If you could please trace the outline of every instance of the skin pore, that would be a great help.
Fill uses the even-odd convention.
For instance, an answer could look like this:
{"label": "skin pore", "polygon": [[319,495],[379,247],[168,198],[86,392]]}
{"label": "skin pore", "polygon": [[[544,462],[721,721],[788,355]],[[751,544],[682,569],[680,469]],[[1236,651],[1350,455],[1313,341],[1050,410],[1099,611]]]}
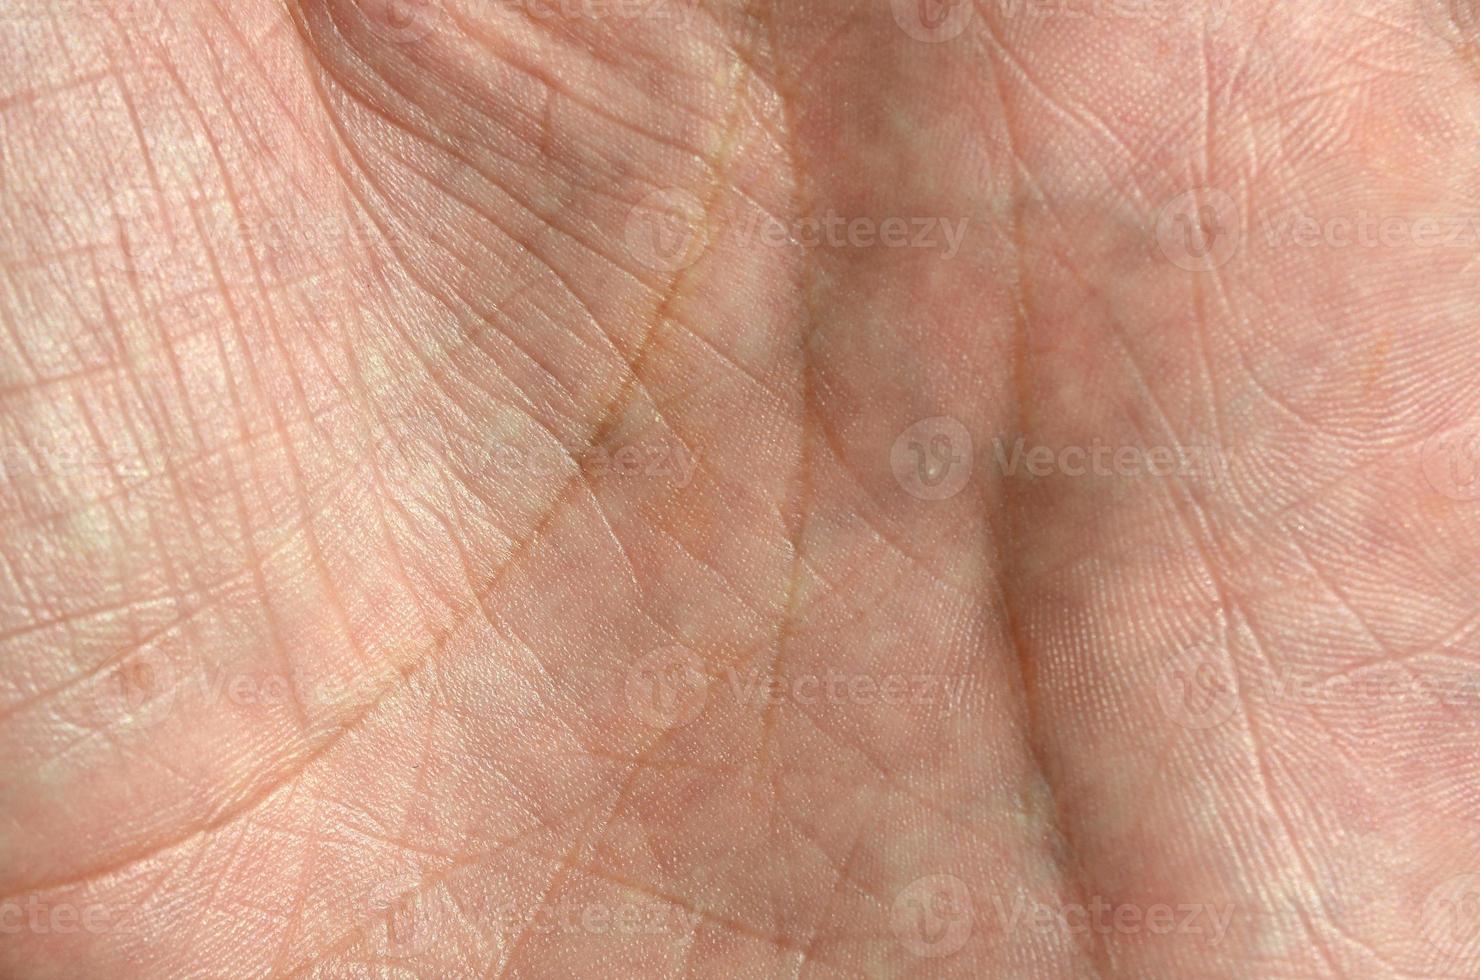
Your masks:
{"label": "skin pore", "polygon": [[1475,23],[1445,0],[1135,3],[696,0],[141,0],[120,4],[13,0],[0,18],[0,755],[0,975],[29,978],[222,976],[1463,977],[1480,968],[1476,604],[1480,591],[1480,360],[1472,306],[1480,114]]}

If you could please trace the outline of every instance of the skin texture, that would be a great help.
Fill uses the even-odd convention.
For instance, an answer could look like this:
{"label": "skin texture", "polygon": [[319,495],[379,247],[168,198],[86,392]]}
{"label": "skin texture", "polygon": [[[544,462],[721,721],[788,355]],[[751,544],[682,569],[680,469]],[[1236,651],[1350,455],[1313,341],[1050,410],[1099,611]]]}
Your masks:
{"label": "skin texture", "polygon": [[1465,977],[1480,971],[1480,688],[1475,641],[1480,591],[1480,345],[1475,344],[1480,39],[1463,3],[1411,0],[1094,4],[724,0],[631,7],[482,0],[145,0],[103,4],[10,0],[0,14],[0,976],[24,978],[324,976]]}

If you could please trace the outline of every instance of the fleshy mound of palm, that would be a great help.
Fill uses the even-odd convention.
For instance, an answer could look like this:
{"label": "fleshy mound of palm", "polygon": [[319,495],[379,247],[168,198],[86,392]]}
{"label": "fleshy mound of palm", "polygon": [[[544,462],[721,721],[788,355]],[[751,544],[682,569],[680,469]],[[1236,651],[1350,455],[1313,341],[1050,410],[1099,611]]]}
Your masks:
{"label": "fleshy mound of palm", "polygon": [[1480,348],[1475,345],[1476,26],[1442,0],[1209,4],[451,0],[145,0],[120,6],[19,0],[0,20],[0,849],[0,971],[9,976],[1470,976],[1480,965],[1476,632]]}

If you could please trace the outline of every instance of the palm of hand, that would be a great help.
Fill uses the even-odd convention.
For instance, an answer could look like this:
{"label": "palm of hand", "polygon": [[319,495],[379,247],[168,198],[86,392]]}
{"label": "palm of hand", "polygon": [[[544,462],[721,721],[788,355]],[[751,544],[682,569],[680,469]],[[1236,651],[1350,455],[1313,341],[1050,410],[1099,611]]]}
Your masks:
{"label": "palm of hand", "polygon": [[1474,183],[1476,115],[1463,30],[1415,0],[1382,0],[1373,15],[1248,1],[1199,12],[871,3],[594,6],[310,0],[55,12],[25,0],[0,33],[17,58],[4,69],[4,268],[5,603],[0,606],[0,893],[23,925],[0,939],[6,975],[612,975],[1293,976],[1462,975],[1475,968],[1474,690],[1469,684],[1480,505],[1468,464],[1477,362],[1464,292],[1474,248],[1438,248]]}

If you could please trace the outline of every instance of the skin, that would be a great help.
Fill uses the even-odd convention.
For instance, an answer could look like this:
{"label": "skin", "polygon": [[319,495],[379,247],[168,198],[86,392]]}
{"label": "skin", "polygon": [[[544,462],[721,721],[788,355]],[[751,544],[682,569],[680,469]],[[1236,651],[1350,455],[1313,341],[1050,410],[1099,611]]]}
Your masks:
{"label": "skin", "polygon": [[1441,0],[957,6],[853,0],[559,7],[463,0],[153,0],[99,5],[10,0],[0,33],[0,975],[18,977],[478,976],[1463,977],[1480,972],[1476,623],[1480,608],[1480,348],[1475,342],[1480,37]]}

